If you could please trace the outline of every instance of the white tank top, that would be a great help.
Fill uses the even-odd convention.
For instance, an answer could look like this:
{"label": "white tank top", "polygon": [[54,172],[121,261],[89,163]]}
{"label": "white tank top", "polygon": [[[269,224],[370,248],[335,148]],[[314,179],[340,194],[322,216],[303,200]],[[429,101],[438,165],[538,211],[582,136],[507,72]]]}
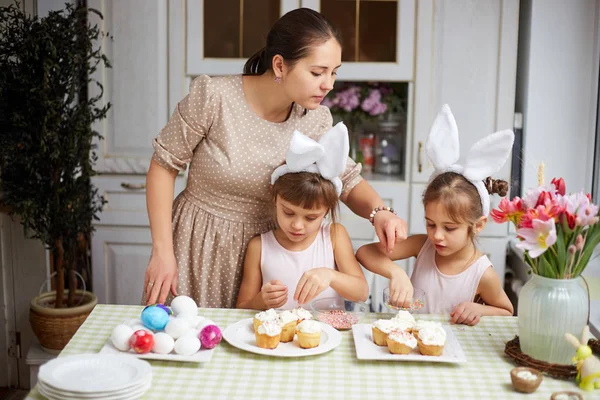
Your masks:
{"label": "white tank top", "polygon": [[[288,288],[288,300],[281,309],[290,309],[299,306],[293,298],[298,283],[304,272],[316,268],[324,267],[336,270],[333,248],[330,235],[330,222],[322,225],[312,244],[303,251],[290,251],[281,246],[275,237],[273,231],[261,234],[261,268],[263,285],[272,280],[278,280],[284,283]],[[334,297],[339,295],[330,287],[319,294],[316,298]],[[308,305],[302,306],[308,309]]]}
{"label": "white tank top", "polygon": [[478,285],[483,274],[492,264],[487,256],[483,255],[477,259],[464,271],[456,275],[447,275],[440,272],[435,261],[436,250],[432,243],[427,238],[417,257],[411,279],[413,287],[423,289],[425,293],[424,306],[421,310],[422,313],[443,314],[450,314],[460,302],[470,302],[474,301]]}

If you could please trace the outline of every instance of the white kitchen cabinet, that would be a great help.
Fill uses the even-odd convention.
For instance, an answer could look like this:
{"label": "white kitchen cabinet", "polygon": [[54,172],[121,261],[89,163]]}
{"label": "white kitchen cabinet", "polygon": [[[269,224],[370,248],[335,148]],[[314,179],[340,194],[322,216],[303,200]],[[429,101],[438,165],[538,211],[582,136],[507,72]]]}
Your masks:
{"label": "white kitchen cabinet", "polygon": [[240,0],[187,0],[185,10],[187,75],[194,76],[203,74],[212,75],[221,75],[240,74],[247,59],[264,46],[266,41],[266,36],[270,28],[279,17],[288,12],[299,7],[299,0],[253,0],[252,2]]}
{"label": "white kitchen cabinet", "polygon": [[98,297],[98,303],[109,304],[141,305],[142,294],[145,272],[151,253],[152,245],[149,227],[97,226],[92,239],[93,286],[94,292]]}
{"label": "white kitchen cabinet", "polygon": [[[425,144],[432,122],[443,104],[449,104],[456,119],[460,138],[461,160],[466,155],[469,148],[479,139],[495,131],[512,128],[514,114],[519,0],[486,0],[482,1],[460,0],[452,1],[434,0],[420,0],[418,8],[414,113],[414,132],[412,140],[412,183],[426,183],[432,171],[425,152]],[[510,176],[510,162],[507,162],[500,172],[493,177],[508,180]]]}
{"label": "white kitchen cabinet", "polygon": [[310,8],[320,12],[328,18],[337,28],[341,32],[343,48],[342,57],[343,66],[338,72],[338,79],[342,81],[413,81],[415,20],[417,7],[416,0],[349,0],[345,1],[331,0],[301,0],[302,7]]}
{"label": "white kitchen cabinet", "polygon": [[[104,88],[101,104],[112,103],[107,118],[96,123],[94,127],[105,139],[98,142],[96,170],[100,173],[145,174],[153,151],[151,140],[166,123],[174,105],[172,97],[181,96],[184,79],[183,71],[177,71],[178,64],[182,64],[183,57],[176,54],[184,48],[180,41],[184,39],[175,26],[171,28],[172,36],[178,43],[170,42],[169,25],[178,14],[181,1],[166,2],[161,0],[138,0],[122,1],[90,0],[87,5],[98,10],[105,16],[102,20],[90,12],[90,22],[98,24],[101,30],[110,34],[101,41],[103,51],[112,64],[112,69],[99,65],[94,78],[101,82]],[[89,89],[91,95],[98,95],[101,90],[93,83]]]}
{"label": "white kitchen cabinet", "polygon": [[[307,7],[321,12],[337,26],[343,36],[343,66],[338,73],[339,80],[411,81],[413,77],[416,0],[389,0],[385,1],[359,0],[338,1],[334,0],[254,0],[252,6],[241,0],[212,1],[208,0],[188,0],[186,10],[186,33],[187,74],[194,77],[201,74],[216,75],[237,74],[242,72],[243,65],[250,56],[264,46],[266,35],[274,22],[282,15],[298,7]],[[223,14],[224,2],[233,12]]]}

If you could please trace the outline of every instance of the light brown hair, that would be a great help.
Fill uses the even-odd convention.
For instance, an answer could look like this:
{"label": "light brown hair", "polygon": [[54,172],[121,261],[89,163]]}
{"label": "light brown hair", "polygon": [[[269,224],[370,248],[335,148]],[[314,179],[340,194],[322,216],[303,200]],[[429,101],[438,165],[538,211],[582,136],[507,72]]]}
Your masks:
{"label": "light brown hair", "polygon": [[[473,241],[475,234],[473,227],[483,214],[482,204],[477,188],[463,176],[454,172],[445,172],[435,177],[427,187],[423,195],[423,205],[426,206],[431,203],[439,201],[444,207],[450,219],[457,224],[465,224],[469,226],[469,236]],[[506,196],[508,189],[508,183],[503,180],[495,180],[489,177],[484,180],[486,188],[490,194],[498,194],[502,197]]]}
{"label": "light brown hair", "polygon": [[323,178],[320,174],[309,172],[300,172],[296,173],[288,173],[283,175],[276,180],[272,187],[272,199],[275,204],[277,196],[294,205],[306,209],[313,209],[320,206],[326,207],[331,215],[331,219],[335,223],[337,219],[337,210],[339,199],[334,185],[330,180]]}

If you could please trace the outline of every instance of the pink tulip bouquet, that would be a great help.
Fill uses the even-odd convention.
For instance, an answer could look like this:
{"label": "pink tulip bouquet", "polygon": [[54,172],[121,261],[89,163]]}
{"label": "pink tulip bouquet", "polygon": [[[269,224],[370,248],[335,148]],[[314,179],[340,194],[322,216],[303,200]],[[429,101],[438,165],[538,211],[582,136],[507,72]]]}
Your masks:
{"label": "pink tulip bouquet", "polygon": [[580,275],[586,267],[595,247],[600,241],[600,232],[598,212],[599,207],[593,203],[590,195],[583,192],[567,194],[564,180],[554,178],[548,186],[543,185],[528,191],[524,198],[502,199],[498,208],[490,211],[494,222],[501,223],[509,221],[515,225],[520,242],[516,246],[524,250],[526,262],[530,265],[534,273],[544,277],[556,279],[572,279]]}

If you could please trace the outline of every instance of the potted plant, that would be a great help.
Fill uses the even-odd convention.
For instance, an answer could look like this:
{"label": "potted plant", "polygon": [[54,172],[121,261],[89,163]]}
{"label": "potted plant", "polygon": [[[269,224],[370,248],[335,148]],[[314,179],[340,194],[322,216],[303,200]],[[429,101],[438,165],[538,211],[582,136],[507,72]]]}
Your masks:
{"label": "potted plant", "polygon": [[55,351],[61,350],[91,311],[98,300],[93,293],[76,289],[78,258],[87,258],[87,240],[93,230],[92,221],[103,206],[104,200],[91,183],[96,159],[93,142],[100,135],[92,129],[93,122],[105,118],[110,105],[98,106],[101,94],[88,98],[87,87],[92,84],[102,85],[91,78],[100,62],[109,67],[109,62],[96,45],[103,34],[96,26],[90,26],[87,19],[88,12],[101,13],[83,6],[66,3],[66,9],[51,12],[45,17],[29,16],[14,5],[0,8],[0,178],[3,195],[2,201],[23,225],[26,236],[41,240],[49,251],[51,266],[56,275],[54,283],[56,290],[33,299],[31,303],[30,318],[33,330],[44,348]]}
{"label": "potted plant", "polygon": [[539,186],[528,191],[523,198],[503,199],[497,209],[492,210],[491,215],[496,223],[510,222],[514,224],[519,242],[516,246],[524,251],[525,262],[531,267],[532,276],[520,291],[518,305],[518,331],[522,352],[540,361],[570,365],[573,354],[572,346],[564,339],[566,332],[580,335],[589,318],[589,295],[583,285],[581,276],[600,240],[599,207],[592,203],[591,195],[581,192],[567,194],[564,180],[554,178],[549,185],[543,185],[543,165],[538,176]]}

